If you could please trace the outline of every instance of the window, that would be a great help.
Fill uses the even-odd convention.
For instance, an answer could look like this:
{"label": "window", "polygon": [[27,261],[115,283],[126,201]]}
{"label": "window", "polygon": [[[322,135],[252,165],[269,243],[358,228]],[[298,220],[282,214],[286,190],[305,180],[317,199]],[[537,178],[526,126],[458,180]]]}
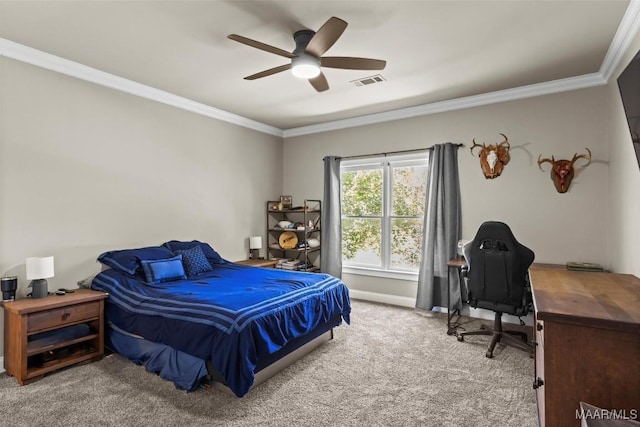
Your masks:
{"label": "window", "polygon": [[363,269],[404,272],[416,272],[419,266],[422,242],[424,211],[427,188],[428,152],[415,155],[390,156],[378,158],[346,160],[341,163],[341,184],[343,259],[343,266]]}

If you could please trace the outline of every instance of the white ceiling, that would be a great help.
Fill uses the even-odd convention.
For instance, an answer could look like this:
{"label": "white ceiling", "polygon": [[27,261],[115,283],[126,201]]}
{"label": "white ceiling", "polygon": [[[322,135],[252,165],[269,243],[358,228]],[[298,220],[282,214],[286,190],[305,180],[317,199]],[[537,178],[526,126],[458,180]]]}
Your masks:
{"label": "white ceiling", "polygon": [[[600,72],[630,1],[476,1],[45,1],[0,1],[0,38],[4,41],[28,47],[175,95],[279,129],[286,130],[512,89]],[[235,33],[290,51],[294,48],[292,34],[303,27],[316,30],[332,15],[350,23],[343,35],[326,54],[330,56],[359,56],[387,60],[387,67],[380,73],[387,81],[358,88],[351,82],[378,72],[324,69],[331,89],[318,94],[309,83],[285,72],[252,81],[243,80],[245,76],[286,63],[287,59],[226,39],[228,34]],[[5,56],[11,56],[5,43]]]}

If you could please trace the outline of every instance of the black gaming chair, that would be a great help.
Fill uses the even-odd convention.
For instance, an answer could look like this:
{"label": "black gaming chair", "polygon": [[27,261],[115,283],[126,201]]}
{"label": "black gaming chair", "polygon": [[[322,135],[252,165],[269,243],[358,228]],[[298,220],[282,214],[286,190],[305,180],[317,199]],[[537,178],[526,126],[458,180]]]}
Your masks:
{"label": "black gaming chair", "polygon": [[458,333],[458,340],[463,341],[465,335],[493,335],[485,356],[492,359],[495,345],[504,339],[503,343],[522,349],[532,354],[533,348],[528,342],[526,333],[518,331],[503,331],[501,319],[503,312],[520,317],[528,313],[532,301],[528,277],[528,270],[534,259],[534,252],[518,242],[507,225],[501,222],[489,221],[481,225],[474,239],[465,246],[464,251],[468,266],[467,278],[469,306],[495,311],[495,318],[493,330],[485,326],[478,330]]}

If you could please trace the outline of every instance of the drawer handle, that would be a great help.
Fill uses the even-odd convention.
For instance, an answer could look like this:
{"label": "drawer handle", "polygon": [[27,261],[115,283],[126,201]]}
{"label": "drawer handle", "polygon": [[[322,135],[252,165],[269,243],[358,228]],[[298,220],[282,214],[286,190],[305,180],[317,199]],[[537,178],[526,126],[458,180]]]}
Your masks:
{"label": "drawer handle", "polygon": [[62,316],[62,320],[64,321],[68,319],[69,318],[71,314],[67,312],[65,312]]}
{"label": "drawer handle", "polygon": [[544,385],[544,381],[542,379],[538,377],[533,383],[533,389],[536,389]]}
{"label": "drawer handle", "polygon": [[542,331],[543,329],[543,325],[541,323],[537,323],[536,326],[537,331]]}

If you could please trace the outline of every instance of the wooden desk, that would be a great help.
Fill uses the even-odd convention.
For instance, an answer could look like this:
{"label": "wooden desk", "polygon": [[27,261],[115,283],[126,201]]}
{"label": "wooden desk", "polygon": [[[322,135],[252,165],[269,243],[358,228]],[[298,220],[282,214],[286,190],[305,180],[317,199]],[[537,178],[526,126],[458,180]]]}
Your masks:
{"label": "wooden desk", "polygon": [[582,400],[604,409],[631,412],[640,410],[640,279],[632,275],[594,272],[568,271],[565,266],[556,265],[534,264],[530,269],[531,283],[535,309],[536,331],[535,335],[536,349],[534,386],[537,396],[540,427],[578,427],[581,423],[577,416]]}

